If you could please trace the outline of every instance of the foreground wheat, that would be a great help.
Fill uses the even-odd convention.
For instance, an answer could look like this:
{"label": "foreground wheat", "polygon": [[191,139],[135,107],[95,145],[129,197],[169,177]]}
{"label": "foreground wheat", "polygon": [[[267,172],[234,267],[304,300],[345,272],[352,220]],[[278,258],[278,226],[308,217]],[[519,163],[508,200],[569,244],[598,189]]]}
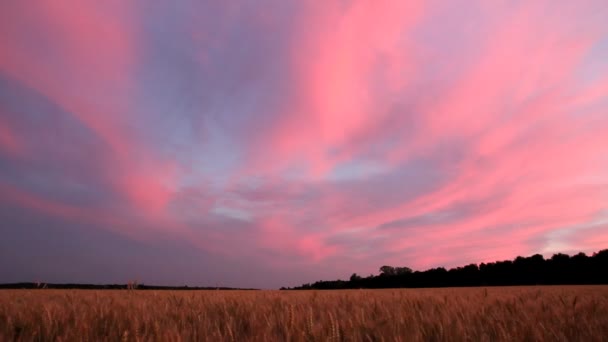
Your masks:
{"label": "foreground wheat", "polygon": [[17,340],[157,341],[434,341],[599,341],[608,339],[608,286],[574,286],[570,287],[534,287],[435,289],[373,290],[289,292],[269,291],[186,291],[180,292],[126,291],[14,290],[0,291],[0,341]]}

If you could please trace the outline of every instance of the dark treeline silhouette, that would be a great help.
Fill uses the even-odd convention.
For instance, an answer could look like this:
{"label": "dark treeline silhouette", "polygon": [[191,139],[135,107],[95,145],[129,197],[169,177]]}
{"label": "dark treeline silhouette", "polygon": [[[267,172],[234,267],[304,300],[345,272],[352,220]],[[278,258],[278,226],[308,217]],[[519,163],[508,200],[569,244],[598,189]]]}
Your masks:
{"label": "dark treeline silhouette", "polygon": [[608,284],[608,248],[588,256],[582,253],[571,256],[564,254],[555,254],[549,259],[545,259],[542,255],[538,254],[528,257],[518,257],[511,261],[500,261],[488,263],[472,264],[447,270],[443,267],[414,272],[406,267],[381,266],[379,275],[364,278],[354,273],[349,280],[321,281],[292,288],[296,290],[313,289],[408,288],[443,287],[533,285],[567,285]]}
{"label": "dark treeline silhouette", "polygon": [[0,289],[74,289],[97,290],[111,290],[126,289],[149,290],[258,290],[256,289],[245,288],[213,287],[200,287],[178,286],[159,286],[139,284],[135,285],[131,284],[108,284],[104,285],[88,284],[62,284],[40,283],[25,282],[23,283],[0,284]]}

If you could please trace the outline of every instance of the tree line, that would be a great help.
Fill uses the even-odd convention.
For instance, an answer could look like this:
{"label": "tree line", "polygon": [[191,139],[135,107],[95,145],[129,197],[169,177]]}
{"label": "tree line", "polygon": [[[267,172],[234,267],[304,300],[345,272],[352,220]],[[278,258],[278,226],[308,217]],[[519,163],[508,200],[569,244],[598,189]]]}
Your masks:
{"label": "tree line", "polygon": [[347,280],[319,281],[292,288],[281,288],[298,290],[313,289],[355,289],[404,288],[448,287],[499,286],[522,285],[567,285],[608,284],[608,248],[588,256],[582,252],[572,256],[563,253],[555,254],[549,259],[545,259],[542,255],[538,254],[528,257],[517,256],[514,260],[510,260],[468,265],[454,268],[448,270],[442,267],[429,269],[425,271],[413,271],[407,267],[382,266],[379,270],[380,274],[361,277],[355,273]]}

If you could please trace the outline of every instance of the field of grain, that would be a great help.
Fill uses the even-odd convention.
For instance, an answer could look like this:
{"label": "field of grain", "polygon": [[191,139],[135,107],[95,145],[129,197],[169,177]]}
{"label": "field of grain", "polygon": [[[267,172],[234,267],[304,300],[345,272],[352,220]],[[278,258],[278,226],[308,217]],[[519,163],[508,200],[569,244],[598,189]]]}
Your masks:
{"label": "field of grain", "polygon": [[106,291],[82,290],[0,290],[0,340],[106,341],[356,341],[608,341],[608,286],[569,286],[555,287],[470,288],[328,291],[167,291],[110,290]]}

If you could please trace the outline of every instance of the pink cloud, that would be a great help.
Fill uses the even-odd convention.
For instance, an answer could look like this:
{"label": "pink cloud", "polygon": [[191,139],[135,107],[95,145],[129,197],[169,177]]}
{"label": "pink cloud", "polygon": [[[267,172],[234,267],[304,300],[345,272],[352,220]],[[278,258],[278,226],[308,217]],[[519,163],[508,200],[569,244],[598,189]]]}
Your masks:
{"label": "pink cloud", "polygon": [[[489,253],[480,243],[509,245],[502,253],[491,253],[508,259],[514,253],[533,253],[532,246],[525,242],[566,225],[588,222],[603,206],[608,195],[605,188],[594,183],[607,165],[598,149],[608,145],[608,122],[602,115],[587,111],[584,105],[605,99],[601,81],[591,86],[588,95],[570,96],[577,93],[583,94],[587,91],[576,77],[576,71],[584,62],[592,47],[604,33],[595,26],[580,30],[579,22],[564,26],[562,13],[557,11],[545,15],[543,6],[536,4],[523,4],[495,21],[481,44],[483,48],[461,77],[440,92],[434,104],[418,108],[423,116],[423,126],[414,137],[404,136],[398,160],[425,153],[442,139],[454,138],[467,140],[464,158],[447,170],[455,176],[451,182],[430,193],[392,208],[371,207],[359,212],[350,212],[326,219],[330,227],[325,236],[353,227],[373,227],[405,216],[430,215],[459,203],[474,201],[491,201],[495,198],[505,197],[482,212],[474,212],[465,217],[429,227],[425,226],[403,233],[392,231],[396,251],[421,245],[438,244],[447,250],[467,247],[480,252],[468,254],[470,262]],[[367,96],[358,97],[355,87],[369,84],[366,74],[370,64],[352,64],[357,52],[340,46],[356,40],[339,37],[335,51],[346,51],[345,56],[325,60],[321,51],[318,60],[326,65],[319,68],[318,82],[310,82],[314,108],[308,116],[310,126],[304,126],[306,120],[293,116],[298,123],[279,131],[287,138],[276,143],[293,152],[301,149],[290,144],[300,140],[308,150],[342,145],[359,129],[366,127],[364,119],[370,107],[356,101],[376,102]],[[511,226],[500,231],[505,236],[497,238],[486,236],[478,241],[466,242],[467,236],[498,225]],[[353,203],[351,199],[341,197],[340,193],[325,192],[324,208],[346,207],[342,203]],[[324,114],[335,126],[320,125],[314,116]],[[395,163],[395,153],[391,151],[388,156],[391,166]],[[313,164],[319,162],[313,152],[307,160]],[[305,74],[314,79],[315,71],[305,70]],[[344,28],[351,21],[344,19]],[[486,9],[496,14],[496,8]],[[381,98],[378,93],[367,94]],[[367,41],[363,33],[360,41]]]}
{"label": "pink cloud", "polygon": [[333,246],[329,246],[325,244],[321,236],[311,234],[301,235],[298,231],[288,219],[277,217],[266,217],[258,223],[260,227],[258,234],[259,243],[263,248],[287,255],[294,254],[308,262],[318,262],[336,253],[338,249]]}
{"label": "pink cloud", "polygon": [[[339,4],[319,4],[312,2],[306,5],[294,31],[293,46],[289,47],[291,60],[289,73],[294,82],[289,86],[292,93],[285,106],[278,106],[277,120],[253,152],[254,170],[283,171],[293,164],[302,165],[307,175],[324,176],[338,163],[354,157],[355,151],[342,151],[338,154],[330,151],[338,150],[376,121],[381,120],[388,108],[374,96],[377,91],[376,78],[385,82],[381,86],[382,90],[396,95],[404,85],[413,65],[408,61],[413,58],[403,51],[410,46],[409,32],[422,16],[423,9],[421,4],[414,5],[396,1],[383,1],[372,5],[364,2],[355,2],[347,5]],[[273,154],[263,154],[260,150],[272,146]]]}
{"label": "pink cloud", "polygon": [[[321,219],[327,230],[319,234],[296,229],[290,229],[302,242],[312,236],[328,238],[340,232],[362,227],[368,230],[362,237],[386,235],[373,230],[381,224],[401,218],[440,213],[461,203],[474,202],[490,202],[482,208],[451,219],[408,229],[404,232],[393,230],[385,249],[396,252],[423,246],[438,246],[434,259],[415,260],[418,266],[432,266],[449,259],[449,251],[469,250],[465,261],[487,260],[488,255],[498,258],[511,258],[514,253],[534,253],[539,246],[529,242],[563,226],[588,222],[603,206],[608,194],[596,181],[607,164],[597,149],[608,145],[608,122],[601,114],[587,111],[588,104],[605,99],[601,80],[588,87],[582,86],[576,71],[585,61],[592,47],[604,33],[593,26],[581,30],[578,24],[565,25],[560,11],[544,14],[545,8],[538,4],[524,4],[495,18],[480,44],[481,48],[465,66],[461,76],[438,86],[436,101],[416,107],[423,119],[415,136],[403,136],[401,146],[386,155],[388,166],[427,153],[442,140],[456,139],[465,141],[462,159],[455,164],[442,166],[452,181],[414,199],[386,207],[365,203],[367,193],[360,193],[362,210],[354,209],[355,200],[321,185],[324,197],[313,207],[327,215]],[[305,52],[296,70],[307,76],[302,82],[311,95],[303,100],[304,108],[311,108],[305,117],[289,112],[284,125],[276,128],[277,137],[272,144],[285,149],[276,154],[288,162],[297,157],[326,170],[342,159],[329,160],[322,156],[326,149],[343,146],[361,130],[372,128],[382,109],[373,105],[382,101],[382,95],[371,91],[359,97],[357,87],[368,86],[374,65],[367,39],[376,41],[362,33],[369,23],[354,14],[328,20],[339,28],[313,42],[337,53],[325,56],[322,49],[309,48],[319,55],[308,64]],[[283,225],[302,220],[311,212],[291,215]],[[407,89],[408,82],[401,80],[398,89]],[[499,226],[505,227],[488,235],[483,233]],[[356,151],[341,158],[357,158]],[[381,139],[384,133],[380,131],[371,135]],[[491,13],[501,12],[496,8],[484,8]],[[322,43],[332,41],[334,34],[339,44]],[[509,246],[498,250],[487,246]],[[473,234],[481,236],[474,240],[467,239]],[[277,242],[286,238],[276,233]],[[347,31],[351,25],[360,30]],[[317,245],[319,252],[325,247]]]}
{"label": "pink cloud", "polygon": [[[90,156],[94,158],[105,158],[108,176],[115,179],[114,185],[129,198],[134,206],[148,215],[162,214],[171,197],[171,187],[174,169],[170,161],[158,160],[158,155],[143,144],[132,130],[136,109],[133,102],[135,77],[135,63],[138,56],[137,28],[132,23],[136,16],[131,5],[117,2],[102,5],[86,1],[73,4],[45,1],[35,6],[12,5],[15,16],[4,22],[3,37],[7,47],[0,52],[0,70],[39,92],[54,102],[102,139],[112,153],[105,156]],[[25,34],[45,32],[29,38],[28,44],[21,44],[19,32]],[[39,57],[43,52],[47,58]],[[9,141],[9,135],[3,139]]]}
{"label": "pink cloud", "polygon": [[18,156],[24,153],[25,148],[22,141],[17,135],[13,133],[9,126],[0,119],[0,151],[1,151],[11,156]]}

